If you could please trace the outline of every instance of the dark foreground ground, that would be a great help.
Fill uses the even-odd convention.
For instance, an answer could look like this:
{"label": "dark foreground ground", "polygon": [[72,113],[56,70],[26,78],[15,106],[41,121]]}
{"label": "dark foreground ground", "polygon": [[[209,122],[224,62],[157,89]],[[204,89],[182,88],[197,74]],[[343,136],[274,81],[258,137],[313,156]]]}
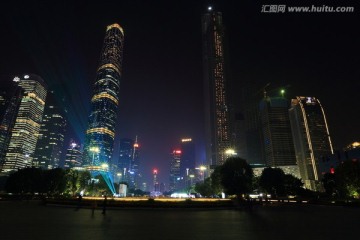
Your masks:
{"label": "dark foreground ground", "polygon": [[223,240],[228,239],[250,240],[263,239],[302,239],[307,240],[358,239],[360,226],[360,208],[343,207],[339,206],[299,205],[282,205],[254,206],[252,210],[210,209],[168,209],[154,208],[138,209],[134,208],[128,209],[120,209],[109,208],[104,215],[100,206],[93,212],[91,208],[77,208],[66,206],[43,206],[37,201],[2,201],[0,205],[0,239],[54,240],[58,239],[71,240],[94,239],[98,240],[127,239],[170,239],[204,239],[208,240],[217,239]]}

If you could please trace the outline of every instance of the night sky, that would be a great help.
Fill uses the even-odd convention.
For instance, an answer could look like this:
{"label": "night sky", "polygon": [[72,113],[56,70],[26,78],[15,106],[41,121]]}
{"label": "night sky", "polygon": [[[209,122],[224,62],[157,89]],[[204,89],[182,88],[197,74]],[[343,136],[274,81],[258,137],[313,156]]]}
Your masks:
{"label": "night sky", "polygon": [[[56,93],[58,99],[66,97],[70,127],[69,137],[82,142],[87,125],[92,87],[107,25],[117,22],[123,27],[125,34],[123,65],[123,76],[121,80],[120,99],[117,139],[125,137],[134,138],[137,134],[141,148],[141,168],[146,178],[151,179],[151,168],[158,167],[160,181],[168,183],[170,151],[179,144],[182,137],[192,137],[197,147],[197,163],[204,161],[204,152],[201,35],[201,14],[206,11],[209,1],[147,1],[143,0],[115,1],[102,0],[95,4],[84,1],[80,3],[53,1],[18,3],[9,3],[1,6],[0,23],[0,89],[17,74],[32,73],[39,74]],[[359,10],[355,8],[355,13],[260,13],[264,1],[228,1],[224,0],[214,4],[215,8],[223,13],[223,18],[226,29],[229,76],[228,80],[231,87],[231,97],[236,108],[241,106],[241,90],[246,82],[254,82],[262,86],[270,82],[268,89],[270,93],[282,86],[288,86],[286,97],[291,98],[298,95],[314,96],[320,99],[328,119],[329,129],[335,149],[340,149],[352,142],[360,140],[358,94],[360,89]],[[318,5],[339,6],[326,1],[304,1],[293,2],[291,6],[305,6]],[[343,0],[340,6],[355,6]],[[282,1],[273,1],[266,4],[278,4]]]}

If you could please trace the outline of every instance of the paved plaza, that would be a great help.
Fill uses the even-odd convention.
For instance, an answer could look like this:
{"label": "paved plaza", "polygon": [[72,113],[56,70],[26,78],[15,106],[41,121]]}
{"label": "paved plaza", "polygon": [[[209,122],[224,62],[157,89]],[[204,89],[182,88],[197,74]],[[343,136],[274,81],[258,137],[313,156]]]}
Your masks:
{"label": "paved plaza", "polygon": [[43,206],[38,202],[31,202],[22,201],[8,202],[2,201],[0,205],[0,240],[7,240],[36,240],[71,240],[94,239],[98,240],[125,239],[196,239],[204,239],[208,240],[215,239],[223,240],[230,239],[246,240],[267,239],[314,239],[318,240],[345,239],[351,239],[358,234],[360,208],[318,206],[304,205],[257,207],[250,211],[239,210],[185,209],[107,209],[105,216],[100,208],[96,209],[94,213],[88,208],[77,209],[72,207]]}

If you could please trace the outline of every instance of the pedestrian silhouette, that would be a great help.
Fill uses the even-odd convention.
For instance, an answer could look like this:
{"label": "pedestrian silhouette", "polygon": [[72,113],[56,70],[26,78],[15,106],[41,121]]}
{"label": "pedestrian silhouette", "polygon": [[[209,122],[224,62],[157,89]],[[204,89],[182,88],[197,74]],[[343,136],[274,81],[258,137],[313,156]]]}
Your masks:
{"label": "pedestrian silhouette", "polygon": [[80,208],[82,204],[82,197],[80,193],[78,196],[77,206],[76,210],[80,209]]}
{"label": "pedestrian silhouette", "polygon": [[104,195],[103,207],[102,214],[104,214],[105,216],[106,212],[107,198],[107,197],[108,196]]}

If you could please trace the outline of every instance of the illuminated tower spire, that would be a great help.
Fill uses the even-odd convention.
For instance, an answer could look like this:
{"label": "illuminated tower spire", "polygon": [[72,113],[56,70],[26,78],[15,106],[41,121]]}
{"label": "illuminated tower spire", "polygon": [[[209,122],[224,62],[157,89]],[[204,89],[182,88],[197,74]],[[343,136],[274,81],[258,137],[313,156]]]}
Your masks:
{"label": "illuminated tower spire", "polygon": [[93,170],[99,169],[106,172],[111,160],[115,135],[116,121],[118,112],[120,80],[122,73],[122,63],[124,36],[124,32],[120,25],[115,23],[107,27],[99,64],[95,81],[93,87],[93,95],[91,101],[91,111],[89,117],[89,123],[86,135],[84,150],[84,165]]}

